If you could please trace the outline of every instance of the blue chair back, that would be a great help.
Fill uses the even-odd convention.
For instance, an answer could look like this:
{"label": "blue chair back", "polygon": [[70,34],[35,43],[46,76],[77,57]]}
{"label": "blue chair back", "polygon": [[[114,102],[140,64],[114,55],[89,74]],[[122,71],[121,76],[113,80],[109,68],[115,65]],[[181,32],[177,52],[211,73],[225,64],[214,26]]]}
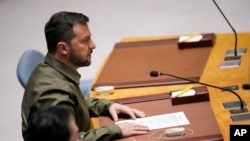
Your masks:
{"label": "blue chair back", "polygon": [[26,87],[27,83],[32,72],[36,66],[44,60],[44,55],[38,51],[33,49],[29,49],[24,52],[19,60],[17,68],[17,76],[20,83],[23,87],[24,88]]}
{"label": "blue chair back", "polygon": [[80,80],[80,86],[79,84],[82,94],[86,96],[89,96],[90,90],[91,92],[92,82],[94,80],[90,79],[86,79],[84,80]]}

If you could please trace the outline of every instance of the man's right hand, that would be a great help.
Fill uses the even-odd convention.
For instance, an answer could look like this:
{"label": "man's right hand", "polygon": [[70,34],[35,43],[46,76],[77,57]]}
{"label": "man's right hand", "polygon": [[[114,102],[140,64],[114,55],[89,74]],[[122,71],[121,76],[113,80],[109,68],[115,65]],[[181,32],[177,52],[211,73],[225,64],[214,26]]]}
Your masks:
{"label": "man's right hand", "polygon": [[147,126],[133,123],[131,122],[123,122],[125,123],[120,123],[116,124],[121,128],[122,133],[122,137],[126,137],[138,135],[147,134],[149,132],[149,128]]}

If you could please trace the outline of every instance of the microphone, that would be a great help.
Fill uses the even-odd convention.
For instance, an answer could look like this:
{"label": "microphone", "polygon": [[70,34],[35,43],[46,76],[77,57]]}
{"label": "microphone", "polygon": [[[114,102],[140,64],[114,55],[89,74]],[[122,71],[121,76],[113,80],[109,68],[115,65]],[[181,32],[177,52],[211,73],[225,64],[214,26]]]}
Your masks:
{"label": "microphone", "polygon": [[235,41],[234,50],[232,51],[233,50],[228,50],[226,54],[229,55],[233,54],[231,53],[234,52],[234,56],[230,56],[229,58],[225,58],[225,60],[238,60],[242,57],[238,56],[238,53],[244,54],[246,51],[246,49],[238,49],[237,51],[237,45],[238,41],[237,43],[238,39],[237,34],[235,30],[231,24],[222,11],[219,6],[216,2],[215,0],[213,0],[213,1],[217,8],[220,12],[228,24],[232,30],[235,36]]}
{"label": "microphone", "polygon": [[220,87],[205,83],[201,82],[188,79],[177,76],[171,74],[163,73],[156,71],[150,71],[150,76],[153,77],[158,77],[160,75],[165,75],[169,76],[183,80],[185,80],[189,82],[196,83],[211,87],[222,90],[230,92],[237,96],[240,102],[240,109],[237,111],[233,111],[239,113],[246,112],[244,108],[243,102],[240,96],[235,92],[229,89],[224,88]]}
{"label": "microphone", "polygon": [[243,89],[248,90],[250,89],[250,84],[246,83],[247,84],[243,84],[242,87]]}

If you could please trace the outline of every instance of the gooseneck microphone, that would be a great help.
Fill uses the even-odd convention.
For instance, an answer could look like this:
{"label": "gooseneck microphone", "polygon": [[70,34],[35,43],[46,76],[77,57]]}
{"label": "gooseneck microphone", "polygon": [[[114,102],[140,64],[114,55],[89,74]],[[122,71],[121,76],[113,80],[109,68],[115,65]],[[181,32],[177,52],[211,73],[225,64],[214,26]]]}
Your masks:
{"label": "gooseneck microphone", "polygon": [[242,87],[242,88],[246,90],[250,90],[250,84],[246,83],[247,84],[243,84]]}
{"label": "gooseneck microphone", "polygon": [[160,75],[165,75],[169,76],[183,80],[185,80],[189,82],[196,83],[211,87],[226,91],[228,91],[232,93],[237,96],[240,102],[240,106],[242,111],[244,110],[244,107],[243,102],[240,96],[235,92],[229,89],[223,88],[209,84],[200,82],[198,81],[196,81],[184,78],[170,74],[158,72],[159,71],[150,71],[150,76],[153,77],[158,77]]}
{"label": "gooseneck microphone", "polygon": [[235,30],[231,24],[222,11],[218,5],[215,0],[213,0],[213,1],[217,8],[220,12],[230,27],[234,33],[235,37],[235,42],[234,55],[237,56],[237,43],[238,39],[237,34]]}

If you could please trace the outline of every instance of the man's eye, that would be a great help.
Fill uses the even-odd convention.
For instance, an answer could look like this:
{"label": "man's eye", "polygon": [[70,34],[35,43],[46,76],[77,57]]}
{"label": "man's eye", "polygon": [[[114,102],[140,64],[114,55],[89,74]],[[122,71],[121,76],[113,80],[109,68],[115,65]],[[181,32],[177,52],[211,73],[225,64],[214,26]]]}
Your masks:
{"label": "man's eye", "polygon": [[81,41],[84,43],[86,43],[90,41],[90,38],[88,38]]}

